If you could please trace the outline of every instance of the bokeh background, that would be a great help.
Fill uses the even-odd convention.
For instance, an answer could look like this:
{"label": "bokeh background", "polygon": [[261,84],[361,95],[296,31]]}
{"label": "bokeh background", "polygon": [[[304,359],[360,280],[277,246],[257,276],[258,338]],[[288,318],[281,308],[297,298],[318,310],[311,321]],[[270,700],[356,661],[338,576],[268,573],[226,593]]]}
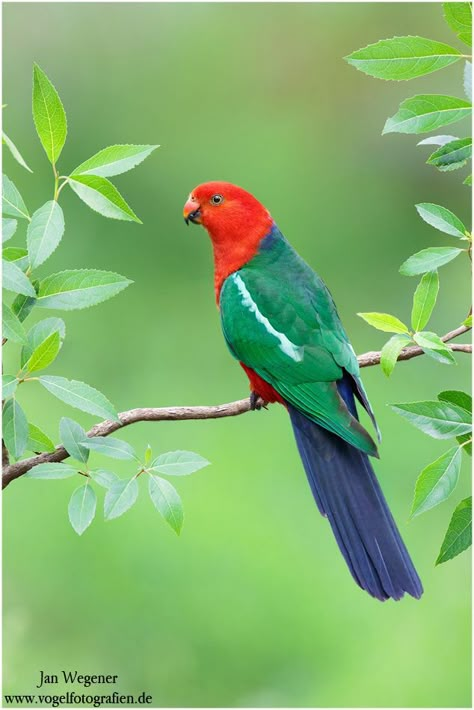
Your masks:
{"label": "bokeh background", "polygon": [[[441,174],[424,163],[428,149],[416,147],[417,137],[380,134],[385,120],[406,96],[432,92],[462,95],[462,64],[408,83],[385,83],[353,70],[341,58],[363,45],[392,35],[418,34],[457,44],[436,3],[272,4],[27,4],[4,3],[4,126],[35,171],[29,176],[7,155],[3,164],[32,211],[52,196],[52,172],[34,132],[30,109],[32,62],[37,61],[55,84],[66,107],[70,132],[59,165],[63,174],[101,148],[114,143],[157,143],[163,146],[135,170],[114,180],[144,225],[103,219],[65,189],[61,196],[67,227],[64,241],[40,271],[43,275],[66,268],[93,267],[118,271],[135,282],[115,299],[92,309],[67,313],[67,340],[51,373],[82,380],[101,389],[120,410],[141,406],[221,403],[246,396],[247,381],[223,344],[213,294],[210,246],[203,230],[184,226],[181,213],[184,200],[196,183],[221,178],[247,187],[269,207],[283,232],[329,284],[357,353],[379,348],[387,339],[356,316],[357,311],[386,311],[408,320],[416,281],[399,275],[398,265],[413,252],[428,246],[454,243],[419,220],[413,205],[424,200],[445,204],[468,222],[468,192],[457,173]],[[444,451],[447,444],[427,438],[392,412],[386,403],[434,397],[443,388],[468,388],[470,361],[460,354],[457,367],[445,367],[423,357],[398,366],[389,381],[377,367],[363,373],[384,437],[377,472],[426,587],[423,599],[381,604],[360,591],[351,579],[328,526],[313,503],[284,410],[277,409],[219,421],[137,424],[122,435],[142,451],[149,442],[157,453],[178,448],[198,451],[213,465],[176,483],[185,504],[185,528],[178,539],[151,506],[143,480],[139,501],[124,517],[105,524],[100,514],[81,539],[68,524],[67,502],[78,481],[15,481],[4,495],[4,693],[32,693],[40,672],[118,673],[120,693],[152,693],[154,706],[470,706],[470,559],[467,553],[436,569],[433,564],[455,505],[470,492],[467,460],[458,487],[447,503],[408,523],[413,487],[419,471]],[[466,315],[469,294],[467,258],[442,268],[440,299],[430,327],[440,333],[458,325]],[[57,441],[60,416],[73,416],[88,429],[96,420],[58,402],[34,383],[19,394],[28,416]],[[95,462],[130,476],[129,464],[95,456]],[[16,365],[14,345],[5,357],[5,372]],[[469,126],[458,124],[450,132],[464,136]],[[11,243],[23,244],[23,227]]]}

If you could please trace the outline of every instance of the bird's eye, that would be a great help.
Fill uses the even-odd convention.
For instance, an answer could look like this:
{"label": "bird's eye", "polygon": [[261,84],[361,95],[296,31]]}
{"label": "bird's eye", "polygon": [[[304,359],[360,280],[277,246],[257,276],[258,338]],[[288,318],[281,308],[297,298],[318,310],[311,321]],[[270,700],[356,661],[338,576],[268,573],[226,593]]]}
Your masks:
{"label": "bird's eye", "polygon": [[210,201],[212,205],[218,205],[222,203],[224,199],[222,195],[218,194],[216,194],[212,196]]}

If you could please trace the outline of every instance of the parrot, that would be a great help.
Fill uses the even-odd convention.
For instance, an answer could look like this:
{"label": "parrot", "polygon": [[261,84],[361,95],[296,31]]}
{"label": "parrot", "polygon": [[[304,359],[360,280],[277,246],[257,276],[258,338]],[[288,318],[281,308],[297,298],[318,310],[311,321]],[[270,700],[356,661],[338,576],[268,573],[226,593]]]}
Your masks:
{"label": "parrot", "polygon": [[224,338],[231,354],[240,364],[250,381],[250,409],[259,409],[263,403],[279,403],[288,411],[298,450],[311,490],[320,513],[328,519],[338,546],[355,582],[371,596],[381,601],[389,599],[400,600],[406,593],[419,600],[423,587],[384,496],[369,457],[379,458],[377,443],[359,420],[356,402],[367,411],[380,441],[380,433],[360,375],[358,360],[342,324],[332,297],[324,282],[300,256],[283,235],[267,209],[249,192],[231,183],[213,180],[199,185],[190,193],[183,210],[184,222],[204,226],[212,242],[214,263],[214,290]]}

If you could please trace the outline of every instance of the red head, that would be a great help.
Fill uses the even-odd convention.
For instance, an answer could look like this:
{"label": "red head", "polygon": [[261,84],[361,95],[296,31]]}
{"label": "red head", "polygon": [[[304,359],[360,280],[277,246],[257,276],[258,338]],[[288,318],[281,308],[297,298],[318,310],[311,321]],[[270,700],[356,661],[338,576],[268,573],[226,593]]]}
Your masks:
{"label": "red head", "polygon": [[223,281],[227,276],[240,268],[256,254],[260,240],[268,234],[273,223],[272,217],[263,205],[252,195],[243,189],[230,183],[215,181],[200,185],[193,190],[184,207],[183,213],[186,223],[202,224],[207,231],[213,244],[215,268],[215,283],[217,299]]}

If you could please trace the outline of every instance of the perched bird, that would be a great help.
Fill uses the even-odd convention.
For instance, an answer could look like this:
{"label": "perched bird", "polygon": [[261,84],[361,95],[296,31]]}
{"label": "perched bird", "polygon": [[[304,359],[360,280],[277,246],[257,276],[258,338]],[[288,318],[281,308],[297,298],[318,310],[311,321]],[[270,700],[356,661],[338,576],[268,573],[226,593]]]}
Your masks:
{"label": "perched bird", "polygon": [[184,206],[184,221],[203,225],[210,236],[214,252],[215,292],[224,336],[230,352],[240,363],[250,380],[252,409],[261,401],[281,403],[288,410],[301,459],[318,508],[329,521],[341,552],[356,583],[374,597],[383,601],[389,598],[398,600],[406,593],[418,598],[423,594],[422,585],[391,514],[369,460],[369,455],[378,457],[377,445],[358,419],[355,399],[366,409],[378,433],[376,422],[360,377],[357,358],[342,325],[330,293],[322,280],[297,253],[281,233],[268,211],[252,194],[227,182],[210,182],[195,187]]}

